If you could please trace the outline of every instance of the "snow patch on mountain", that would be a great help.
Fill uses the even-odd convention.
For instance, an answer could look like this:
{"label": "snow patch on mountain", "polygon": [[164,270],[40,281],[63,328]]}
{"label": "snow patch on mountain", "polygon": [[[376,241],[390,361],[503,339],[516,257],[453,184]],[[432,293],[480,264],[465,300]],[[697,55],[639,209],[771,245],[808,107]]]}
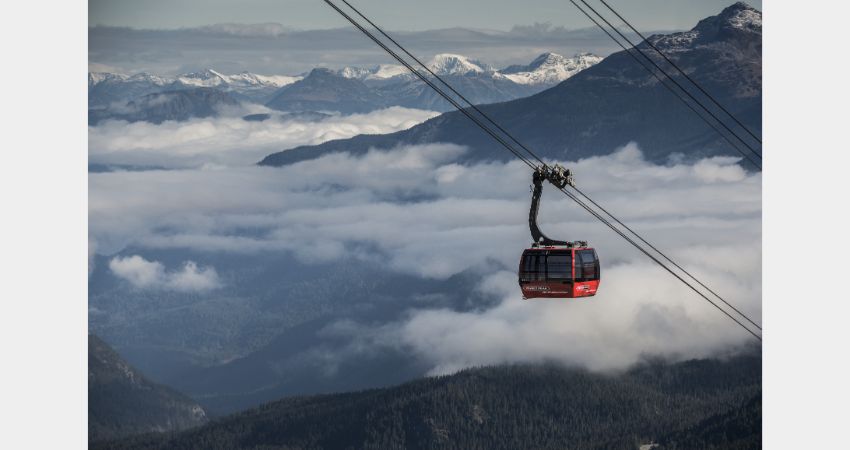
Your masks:
{"label": "snow patch on mountain", "polygon": [[88,72],[88,84],[89,88],[102,82],[106,82],[108,80],[112,80],[121,82],[125,81],[128,77],[127,75],[114,73],[100,72]]}
{"label": "snow patch on mountain", "polygon": [[[718,16],[712,16],[702,20],[692,30],[666,35],[656,35],[649,37],[649,41],[667,53],[683,52],[706,42],[710,45],[716,34],[725,31],[730,31],[762,35],[762,13],[743,2],[739,2],[726,8]],[[646,47],[645,42],[639,45]]]}
{"label": "snow patch on mountain", "polygon": [[728,24],[734,28],[743,29],[761,32],[762,26],[762,16],[761,12],[742,2],[739,2],[727,9],[730,13],[727,19]]}
{"label": "snow patch on mountain", "polygon": [[278,88],[295,82],[303,77],[284,76],[282,75],[268,76],[260,75],[247,72],[233,75],[225,75],[212,69],[206,69],[202,71],[186,74],[177,77],[176,81],[183,85],[195,87],[219,87],[223,86],[244,87],[271,87]]}
{"label": "snow patch on mountain", "polygon": [[212,69],[206,69],[199,72],[188,73],[177,77],[177,81],[182,84],[195,87],[216,87],[228,83],[225,79],[226,76]]}
{"label": "snow patch on mountain", "polygon": [[123,83],[132,83],[149,84],[155,86],[165,86],[170,84],[175,80],[165,77],[163,77],[145,72],[132,75],[128,75],[119,73],[99,72],[89,72],[88,77],[88,87],[92,88],[97,85],[103,83],[110,83],[114,84]]}
{"label": "snow patch on mountain", "polygon": [[362,80],[384,80],[396,77],[400,75],[406,75],[410,73],[403,65],[382,64],[369,68],[345,67],[338,72],[340,76]]}
{"label": "snow patch on mountain", "polygon": [[148,83],[159,86],[164,86],[172,83],[174,80],[170,78],[148,73],[146,71],[141,73],[135,74],[129,77],[126,81],[133,82],[141,82]]}
{"label": "snow patch on mountain", "polygon": [[604,58],[588,53],[577,54],[571,59],[558,54],[549,52],[541,55],[527,66],[512,66],[502,71],[505,77],[518,84],[530,85],[557,84],[600,62]]}
{"label": "snow patch on mountain", "polygon": [[480,74],[486,72],[492,72],[492,68],[477,61],[474,61],[462,55],[452,54],[437,54],[427,65],[429,69],[438,75],[466,75],[472,73]]}

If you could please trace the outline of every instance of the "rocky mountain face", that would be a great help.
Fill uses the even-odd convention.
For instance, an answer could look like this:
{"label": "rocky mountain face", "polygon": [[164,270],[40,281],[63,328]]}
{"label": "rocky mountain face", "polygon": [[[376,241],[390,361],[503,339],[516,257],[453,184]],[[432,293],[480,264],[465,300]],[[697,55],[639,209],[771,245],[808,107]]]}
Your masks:
{"label": "rocky mountain face", "polygon": [[[575,159],[607,153],[631,141],[636,141],[649,159],[662,163],[675,154],[691,159],[714,155],[739,155],[721,137],[664,88],[658,81],[625,52],[619,52],[580,72],[554,87],[529,97],[481,107],[486,113],[541,156],[562,159]],[[655,44],[744,123],[758,134],[761,128],[761,13],[743,3],[738,3],[723,10],[720,14],[704,19],[689,31],[649,37]],[[364,153],[368,148],[390,149],[399,145],[450,142],[470,147],[462,161],[505,160],[513,157],[459,112],[449,112],[407,130],[383,136],[363,136],[282,151],[268,156],[260,163],[266,165],[282,165],[335,152]],[[641,48],[651,51],[646,43],[640,43]],[[681,84],[687,83],[680,77],[676,77]],[[664,64],[658,55],[658,64]]]}
{"label": "rocky mountain face", "polygon": [[239,102],[227,93],[214,88],[204,87],[158,92],[144,95],[123,105],[115,105],[105,108],[95,108],[89,109],[89,125],[95,125],[106,119],[123,120],[130,122],[145,121],[158,124],[168,120],[175,121],[183,121],[195,117],[199,118],[215,116],[224,108],[237,106]]}
{"label": "rocky mountain face", "polygon": [[108,345],[95,335],[89,335],[88,358],[88,407],[89,439],[90,443],[142,433],[179,431],[198,426],[208,421],[205,411],[202,407],[187,397],[169,388],[151,382],[127,363]]}

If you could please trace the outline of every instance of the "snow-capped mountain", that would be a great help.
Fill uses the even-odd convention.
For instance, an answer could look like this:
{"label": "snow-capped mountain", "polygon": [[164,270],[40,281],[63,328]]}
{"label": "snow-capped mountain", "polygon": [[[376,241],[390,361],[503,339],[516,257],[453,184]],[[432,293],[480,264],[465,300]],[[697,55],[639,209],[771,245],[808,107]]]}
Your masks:
{"label": "snow-capped mountain", "polygon": [[[402,65],[384,64],[370,67],[346,67],[339,70],[317,69],[304,76],[260,75],[248,72],[228,75],[210,68],[169,78],[147,73],[131,75],[112,73],[89,73],[89,107],[97,110],[92,117],[99,119],[116,116],[109,111],[121,111],[131,102],[156,93],[197,89],[213,89],[226,93],[235,100],[259,103],[284,111],[336,111],[344,113],[364,112],[391,106],[398,106],[445,111],[453,107],[422,83]],[[543,54],[527,65],[512,66],[500,71],[487,64],[462,55],[446,53],[434,56],[427,63],[430,70],[447,80],[473,102],[478,104],[502,102],[534,94],[553,86],[601,60],[594,55],[582,54],[569,59],[553,53]]]}
{"label": "snow-capped mountain", "polygon": [[[509,80],[515,83],[525,85],[539,85],[552,86],[601,61],[604,58],[588,53],[582,53],[570,58],[551,52],[546,52],[527,65],[513,65],[501,70],[496,70],[491,66],[461,55],[451,54],[438,54],[426,64],[435,74],[442,76],[484,76],[492,78]],[[358,79],[372,85],[385,80],[401,81],[416,78],[402,65],[380,65],[371,68],[345,67],[337,72],[341,77]]]}
{"label": "snow-capped mountain", "polygon": [[[736,151],[696,115],[688,113],[677,98],[669,93],[653,76],[637,64],[625,50],[607,56],[603,61],[536,95],[481,106],[482,111],[512,131],[516,137],[545,158],[569,158],[574,160],[604,154],[631,141],[639,143],[647,159],[659,163],[669,162],[672,155],[694,160],[715,155],[737,155]],[[762,124],[762,40],[761,13],[745,4],[738,3],[724,9],[719,14],[703,19],[691,30],[649,37],[652,42],[750,129],[760,132]],[[282,165],[343,151],[353,155],[379,149],[390,151],[404,145],[449,142],[464,146],[468,149],[457,162],[482,161],[511,157],[508,152],[494,152],[492,138],[470,127],[468,118],[458,112],[451,112],[403,131],[381,136],[362,136],[287,150],[268,156],[262,164]],[[530,70],[514,68],[508,72]],[[644,41],[639,47],[649,48]],[[459,90],[467,91],[459,82]]]}
{"label": "snow-capped mountain", "polygon": [[561,82],[571,77],[577,73],[600,62],[604,58],[588,53],[578,54],[571,58],[549,52],[541,55],[526,66],[511,66],[499,72],[515,83],[526,85],[553,85]]}
{"label": "snow-capped mountain", "polygon": [[108,80],[118,80],[122,81],[126,80],[127,76],[122,74],[117,74],[102,72],[88,72],[88,85],[89,89],[98,84],[99,83],[104,82]]}
{"label": "snow-capped mountain", "polygon": [[89,98],[89,107],[104,107],[119,103],[126,103],[144,95],[171,90],[177,90],[195,88],[215,88],[230,94],[237,98],[262,103],[282,87],[293,83],[303,78],[299,76],[273,75],[269,76],[245,72],[233,75],[225,75],[213,69],[205,69],[201,71],[179,75],[175,77],[165,77],[147,73],[141,73],[130,75],[114,73],[90,72],[88,76]]}
{"label": "snow-capped mountain", "polygon": [[126,74],[102,72],[89,72],[88,77],[88,84],[90,89],[96,85],[103,83],[146,83],[155,86],[166,86],[175,80],[143,72],[131,76]]}
{"label": "snow-capped mountain", "polygon": [[461,55],[445,53],[447,54],[438,54],[427,63],[428,68],[438,75],[460,75],[479,74],[487,72],[495,72],[491,67],[480,62],[472,60],[467,57]]}
{"label": "snow-capped mountain", "polygon": [[234,88],[279,88],[297,81],[303,77],[284,76],[280,75],[274,76],[267,76],[244,72],[233,75],[225,75],[212,69],[205,69],[199,72],[195,72],[181,75],[176,78],[176,82],[186,86],[197,87],[220,87],[224,86]]}
{"label": "snow-capped mountain", "polygon": [[352,78],[364,81],[385,80],[404,75],[411,74],[404,66],[400,65],[383,64],[369,68],[346,67],[338,71],[339,75],[345,78]]}
{"label": "snow-capped mountain", "polygon": [[[431,71],[441,76],[472,76],[495,73],[492,67],[483,63],[471,59],[466,56],[446,53],[436,55],[426,64]],[[368,68],[352,67],[345,67],[337,72],[341,77],[358,79],[365,82],[391,80],[400,81],[416,78],[403,65],[384,64]]]}

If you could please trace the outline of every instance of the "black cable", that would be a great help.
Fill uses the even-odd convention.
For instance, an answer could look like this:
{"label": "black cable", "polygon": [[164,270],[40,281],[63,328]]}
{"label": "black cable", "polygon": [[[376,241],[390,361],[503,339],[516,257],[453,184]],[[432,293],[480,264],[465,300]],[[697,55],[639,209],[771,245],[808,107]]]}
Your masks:
{"label": "black cable", "polygon": [[715,125],[706,118],[697,110],[680,94],[665,82],[665,79],[661,77],[653,70],[641,59],[634,55],[631,48],[626,47],[595,19],[581,7],[574,2],[572,2],[577,8],[615,42],[631,57],[659,81],[659,83],[680,100],[686,106],[729,143],[731,147],[737,151],[746,159],[757,168],[761,171],[761,166],[746,153],[739,148],[738,144],[733,141]]}
{"label": "black cable", "polygon": [[[584,0],[579,0],[589,9],[604,22],[652,65],[663,74],[698,106],[703,110],[728,132],[737,139],[754,154],[760,157],[762,156],[755,150],[742,138],[732,130],[721,120],[707,108],[686,89],[680,85],[677,81],[668,74],[651,58],[650,58],[627,37],[615,27]],[[574,0],[569,1],[590,18],[590,15],[580,7]],[[597,21],[593,20],[594,23],[602,29],[604,29]],[[749,158],[748,159],[761,169],[761,167]],[[704,117],[700,116],[703,120],[707,120]],[[622,48],[623,45],[617,41]],[[685,101],[680,96],[679,99]],[[736,150],[740,151],[736,145]],[[606,30],[606,34],[610,35]]]}
{"label": "black cable", "polygon": [[600,205],[587,196],[577,187],[573,186],[573,189],[595,206],[598,208],[631,233],[673,265],[699,284],[701,286],[707,290],[722,302],[748,321],[758,329],[762,330],[761,326],[759,325],[738,309],[691,274],[653,245],[647,241]]}
{"label": "black cable", "polygon": [[[483,117],[541,163],[544,167],[548,167],[546,163],[481,110],[437,74],[433,72],[430,68],[382,29],[346,0],[340,0],[376,30],[416,62],[449,89],[478,112]],[[578,193],[639,239],[701,286],[760,330],[760,326],[707,286],[653,245],[647,241],[600,205],[587,196],[577,188],[574,188]]]}
{"label": "black cable", "polygon": [[333,3],[329,0],[323,0],[329,5],[378,45],[406,67],[409,70],[459,110],[491,136],[495,139],[531,168],[536,170],[536,167],[514,149],[506,142],[469,113],[465,108],[461,107],[458,103],[411,66],[407,61],[402,58],[378,39],[370,32],[363,27],[354,19],[340,9]]}
{"label": "black cable", "polygon": [[380,27],[372,21],[346,0],[340,0],[368,23],[386,38],[416,62],[429,73],[449,89],[500,131],[506,135],[510,139],[521,147],[545,167],[546,163],[535,155],[532,151],[527,148],[485,113],[459,92],[454,89],[450,84],[432,70],[418,58],[412,54],[403,46],[390,36]]}
{"label": "black cable", "polygon": [[[713,306],[735,322],[760,341],[763,339],[760,336],[734,317],[728,312],[701,292],[647,251],[637,243],[626,235],[603,217],[564,188],[560,188],[560,190],[582,207],[639,250],[656,263],[682,282],[708,302]],[[749,320],[749,318],[735,309],[736,312]]]}
{"label": "black cable", "polygon": [[[350,3],[346,0],[340,0],[358,15],[373,27],[381,34],[416,62],[423,68],[459,97],[484,118],[543,165],[546,166],[545,162],[538,157],[528,148],[516,139],[501,126],[454,88],[393,38]],[[761,166],[746,154],[738,148],[736,144],[730,140],[713,124],[709,122],[684,99],[680,95],[664,82],[664,80],[647,67],[643,61],[634,56],[626,47],[621,44],[596,21],[588,15],[588,17],[601,28],[631,56],[640,63],[658,79],[661,84],[680,99],[689,108],[723,137],[740,153],[746,158],[756,167],[761,170]]]}
{"label": "black cable", "polygon": [[[534,169],[537,169],[499,136],[485,125],[471,115],[455,101],[416,70],[405,60],[389,48],[361,25],[357,21],[341,10],[329,0],[323,0],[345,18],[408,69],[469,118],[503,146],[528,165]],[[611,229],[622,237],[655,262],[693,290],[699,295],[726,315],[759,340],[762,340],[759,336],[739,321],[672,270],[629,237],[610,222],[580,200],[573,194],[563,189],[559,189],[566,195]],[[478,110],[487,120],[494,124],[506,135],[542,163],[545,167],[549,167],[539,157],[521,143],[482,112]],[[467,102],[472,104],[443,80],[439,80]],[[393,43],[409,55],[405,48],[390,38]],[[626,226],[629,231],[643,241],[646,241]],[[622,224],[619,220],[603,209],[607,214]],[[421,61],[413,57],[420,65],[424,66]],[[360,12],[355,9],[360,16],[366,18]],[[347,1],[343,0],[346,4],[350,6]],[[660,252],[650,245],[655,251]],[[736,309],[739,314],[744,315]],[[582,193],[584,197],[590,199]]]}
{"label": "black cable", "polygon": [[695,81],[664,53],[659,49],[646,37],[604,0],[599,0],[603,4],[621,20],[657,53],[662,57],[682,75],[696,87],[717,106],[730,117],[744,130],[761,145],[762,140],[758,137],[721,104],[699,84]]}

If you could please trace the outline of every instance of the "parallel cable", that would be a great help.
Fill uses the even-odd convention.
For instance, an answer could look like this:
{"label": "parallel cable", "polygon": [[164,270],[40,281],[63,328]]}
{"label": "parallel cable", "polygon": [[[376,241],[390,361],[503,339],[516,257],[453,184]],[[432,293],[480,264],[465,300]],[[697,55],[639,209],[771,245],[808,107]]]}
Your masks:
{"label": "parallel cable", "polygon": [[[758,340],[762,342],[762,337],[750,329],[715,302],[710,299],[691,284],[664,264],[652,254],[626,235],[607,220],[564,188],[560,188],[560,190],[595,217],[648,257],[653,261],[690,288],[692,290],[748,332]],[[748,317],[733,307],[737,313],[755,325]]]}
{"label": "parallel cable", "polygon": [[[346,0],[340,0],[370,25],[428,72],[431,75],[465,102],[486,120],[492,124],[509,138],[541,163],[545,165],[545,163],[526,147],[509,133],[500,125],[454,88],[441,77],[430,69],[430,68],[366,16],[359,10]],[[680,99],[689,108],[730,143],[733,147],[747,159],[756,167],[761,169],[760,165],[737,147],[737,145],[726,137],[715,125],[708,121],[683,98],[678,93],[665,83],[663,79],[650,69],[646,65],[643,61],[634,56],[631,52],[590,16],[584,13],[593,21],[638,62],[642,64],[652,75],[656,77],[661,84]]]}
{"label": "parallel cable", "polygon": [[329,0],[323,0],[329,5],[378,45],[401,63],[416,76],[449,102],[457,109],[480,127],[492,137],[504,146],[532,169],[536,169],[536,167],[514,149],[498,135],[488,128],[472,115],[452,98],[415,69],[411,65],[383,43],[361,25],[353,18],[339,8]]}
{"label": "parallel cable", "polygon": [[636,56],[632,53],[633,49],[625,46],[594,18],[581,7],[571,0],[572,3],[590,20],[616,43],[632,58],[659,81],[659,83],[675,96],[687,107],[729,143],[731,147],[737,151],[754,166],[761,170],[761,166],[748,155],[747,153],[740,149],[737,143],[733,141],[714,124],[705,117],[679,93],[665,82],[665,79],[660,76],[641,59]]}
{"label": "parallel cable", "polygon": [[[753,149],[752,146],[731,129],[711,111],[697,99],[674,78],[672,77],[651,58],[649,57],[627,37],[614,26],[603,16],[598,12],[584,0],[578,0],[583,4],[604,22],[644,58],[658,70],[663,74],[698,106],[716,121],[722,127],[739,141],[756,156],[761,157],[760,153]],[[590,18],[590,15],[575,2],[575,0],[570,0],[570,2]],[[605,30],[598,21],[591,19],[601,29]],[[748,159],[761,169],[761,167],[750,158]],[[734,147],[743,154],[737,146]],[[622,48],[624,45],[617,41]],[[685,101],[680,96],[679,99]],[[606,30],[606,34],[610,35]],[[705,118],[701,116],[705,121]]]}
{"label": "parallel cable", "polygon": [[712,294],[727,306],[731,308],[750,323],[760,330],[762,330],[761,326],[752,320],[746,315],[728,302],[722,297],[707,286],[685,269],[670,258],[664,253],[642,237],[596,202],[583,193],[581,190],[574,186],[573,189],[579,193],[583,197],[610,217],[616,222],[627,230],[673,265],[684,273],[693,280]]}
{"label": "parallel cable", "polygon": [[598,0],[603,4],[622,21],[657,53],[662,57],[701,92],[708,98],[734,121],[755,140],[761,145],[762,140],[756,135],[730,112],[699,84],[694,80],[663,52],[658,48],[645,36],[620,14],[605,0]]}
{"label": "parallel cable", "polygon": [[380,27],[372,21],[346,0],[340,0],[373,27],[381,34],[411,58],[429,73],[465,102],[490,123],[538,161],[546,167],[546,163],[516,139],[512,135],[469,100],[431,69],[418,58],[412,54],[403,46],[390,36]]}
{"label": "parallel cable", "polygon": [[[330,6],[415,75],[491,136],[504,147],[533,169],[537,168],[500,136],[472,115],[447,94],[429,80],[410,64],[351,17],[329,0],[323,0]],[[562,192],[656,263],[678,279],[760,341],[761,337],[675,272],[596,211],[566,189],[560,188]],[[522,144],[515,138],[454,89],[446,82],[437,76],[420,61],[414,57],[401,45],[390,37],[345,0],[341,0],[353,10],[378,30],[398,47],[437,78],[453,92],[469,104],[487,120],[541,163],[545,167],[549,167],[536,154]],[[591,199],[582,192],[576,189],[580,194],[661,255],[704,287],[704,285],[661,252]],[[723,300],[727,305],[731,307],[740,315],[755,325],[753,321]]]}
{"label": "parallel cable", "polygon": [[[503,133],[546,167],[549,166],[532,151],[526,147],[511,134],[465,97],[414,55],[354,6],[346,0],[340,0],[371,26],[413,60],[460,98]],[[693,280],[760,330],[760,326],[719,295],[649,242],[600,205],[588,197],[579,188],[573,187],[579,194],[602,211],[677,268]]]}

